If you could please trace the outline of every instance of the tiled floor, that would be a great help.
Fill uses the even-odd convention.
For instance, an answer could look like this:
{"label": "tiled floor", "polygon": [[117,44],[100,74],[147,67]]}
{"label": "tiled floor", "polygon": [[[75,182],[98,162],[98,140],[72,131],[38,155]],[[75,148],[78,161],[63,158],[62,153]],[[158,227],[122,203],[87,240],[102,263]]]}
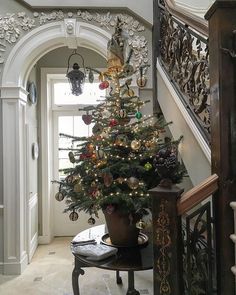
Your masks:
{"label": "tiled floor", "polygon": [[[33,258],[31,263],[21,276],[4,276],[0,275],[0,295],[73,295],[71,283],[71,275],[73,267],[73,257],[70,250],[70,244],[71,238],[55,238],[51,245],[40,245],[37,250]],[[80,276],[80,295],[125,295],[127,290],[127,272],[121,272],[123,283],[122,285],[117,285],[115,281],[115,272],[103,270],[95,268],[86,268],[84,276]],[[142,294],[152,295],[152,270],[135,272],[135,288]]]}

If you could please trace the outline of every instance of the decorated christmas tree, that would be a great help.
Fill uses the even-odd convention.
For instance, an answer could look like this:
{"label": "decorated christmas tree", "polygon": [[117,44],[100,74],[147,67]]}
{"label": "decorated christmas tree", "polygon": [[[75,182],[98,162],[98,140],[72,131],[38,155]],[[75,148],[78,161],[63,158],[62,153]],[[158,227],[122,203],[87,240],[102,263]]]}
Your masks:
{"label": "decorated christmas tree", "polygon": [[69,152],[69,160],[75,164],[73,168],[65,169],[66,176],[64,180],[56,181],[59,185],[59,190],[55,198],[60,201],[66,200],[65,212],[70,211],[70,220],[78,220],[78,211],[86,211],[89,215],[88,223],[93,225],[100,209],[111,215],[117,211],[128,214],[138,227],[142,227],[142,216],[146,214],[151,205],[149,190],[161,182],[176,183],[180,181],[183,175],[183,171],[177,159],[177,148],[178,142],[164,140],[165,125],[162,120],[149,115],[145,117],[142,113],[142,107],[149,101],[142,101],[131,88],[132,78],[135,73],[139,74],[137,81],[138,87],[145,87],[146,79],[143,74],[148,66],[142,66],[137,70],[131,65],[132,50],[127,50],[122,32],[122,23],[118,20],[115,32],[108,44],[108,69],[100,74],[100,89],[107,89],[107,94],[97,106],[91,106],[84,108],[83,120],[87,125],[94,124],[91,137],[74,137],[67,134],[60,134],[71,139],[77,150]]}

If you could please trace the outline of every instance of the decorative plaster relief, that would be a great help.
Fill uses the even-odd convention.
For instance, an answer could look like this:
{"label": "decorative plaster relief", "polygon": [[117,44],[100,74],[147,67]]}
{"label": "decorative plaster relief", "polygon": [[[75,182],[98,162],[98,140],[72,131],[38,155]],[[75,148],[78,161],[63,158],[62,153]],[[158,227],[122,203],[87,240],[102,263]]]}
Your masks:
{"label": "decorative plaster relief", "polygon": [[[145,27],[141,24],[132,16],[125,14],[111,14],[111,12],[103,13],[92,12],[79,10],[75,12],[64,12],[61,10],[46,13],[44,12],[33,12],[33,18],[29,17],[25,12],[14,13],[12,14],[9,13],[4,16],[0,16],[0,65],[4,63],[4,59],[3,55],[6,50],[6,45],[14,46],[14,45],[22,36],[26,32],[31,30],[35,27],[42,25],[48,22],[58,21],[72,18],[76,19],[80,19],[85,22],[96,22],[99,26],[110,30],[115,27],[116,21],[118,17],[122,20],[126,33],[127,43],[134,49],[133,62],[135,67],[137,68],[142,64],[148,64],[148,51],[146,38],[144,36],[140,36],[139,33],[145,30]],[[74,33],[73,20],[71,23],[67,22],[66,29],[68,35],[72,34]]]}

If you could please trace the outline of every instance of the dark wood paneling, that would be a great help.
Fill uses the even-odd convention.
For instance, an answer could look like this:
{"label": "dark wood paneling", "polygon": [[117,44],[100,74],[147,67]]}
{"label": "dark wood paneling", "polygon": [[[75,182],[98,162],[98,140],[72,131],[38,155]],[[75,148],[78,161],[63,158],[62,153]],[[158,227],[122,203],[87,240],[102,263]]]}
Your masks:
{"label": "dark wood paneling", "polygon": [[212,117],[211,123],[212,141],[212,173],[216,173],[219,177],[219,189],[215,196],[214,201],[216,232],[216,241],[218,294],[222,295],[229,294],[235,294],[235,278],[230,269],[234,263],[234,246],[229,236],[234,232],[234,220],[233,211],[228,204],[235,199],[236,193],[236,188],[235,177],[232,173],[232,166],[236,164],[232,162],[232,146],[233,142],[231,137],[236,131],[231,123],[236,111],[235,104],[236,95],[235,88],[236,79],[234,62],[229,53],[221,48],[232,50],[232,40],[233,36],[232,32],[236,29],[236,1],[217,1],[206,15],[209,22],[209,43],[210,65],[210,73]]}
{"label": "dark wood paneling", "polygon": [[181,227],[180,220],[177,215],[177,200],[183,191],[175,185],[170,188],[164,188],[159,186],[154,189],[150,190],[153,200],[152,218],[153,220],[153,238],[154,272],[154,295],[163,295],[168,294],[183,295],[183,279],[182,258]]}

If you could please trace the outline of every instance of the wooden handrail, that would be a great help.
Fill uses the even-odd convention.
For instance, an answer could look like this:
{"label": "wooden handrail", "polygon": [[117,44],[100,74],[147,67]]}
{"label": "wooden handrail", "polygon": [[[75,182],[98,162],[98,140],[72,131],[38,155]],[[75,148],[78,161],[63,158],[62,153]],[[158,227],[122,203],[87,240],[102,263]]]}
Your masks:
{"label": "wooden handrail", "polygon": [[217,191],[218,187],[218,177],[215,173],[205,180],[198,185],[191,189],[187,192],[181,196],[177,203],[177,207],[178,215],[182,215],[193,208],[198,204]]}
{"label": "wooden handrail", "polygon": [[182,8],[175,4],[174,0],[165,0],[167,10],[174,16],[180,20],[185,24],[186,24],[202,34],[208,37],[208,22],[198,16],[195,15]]}

